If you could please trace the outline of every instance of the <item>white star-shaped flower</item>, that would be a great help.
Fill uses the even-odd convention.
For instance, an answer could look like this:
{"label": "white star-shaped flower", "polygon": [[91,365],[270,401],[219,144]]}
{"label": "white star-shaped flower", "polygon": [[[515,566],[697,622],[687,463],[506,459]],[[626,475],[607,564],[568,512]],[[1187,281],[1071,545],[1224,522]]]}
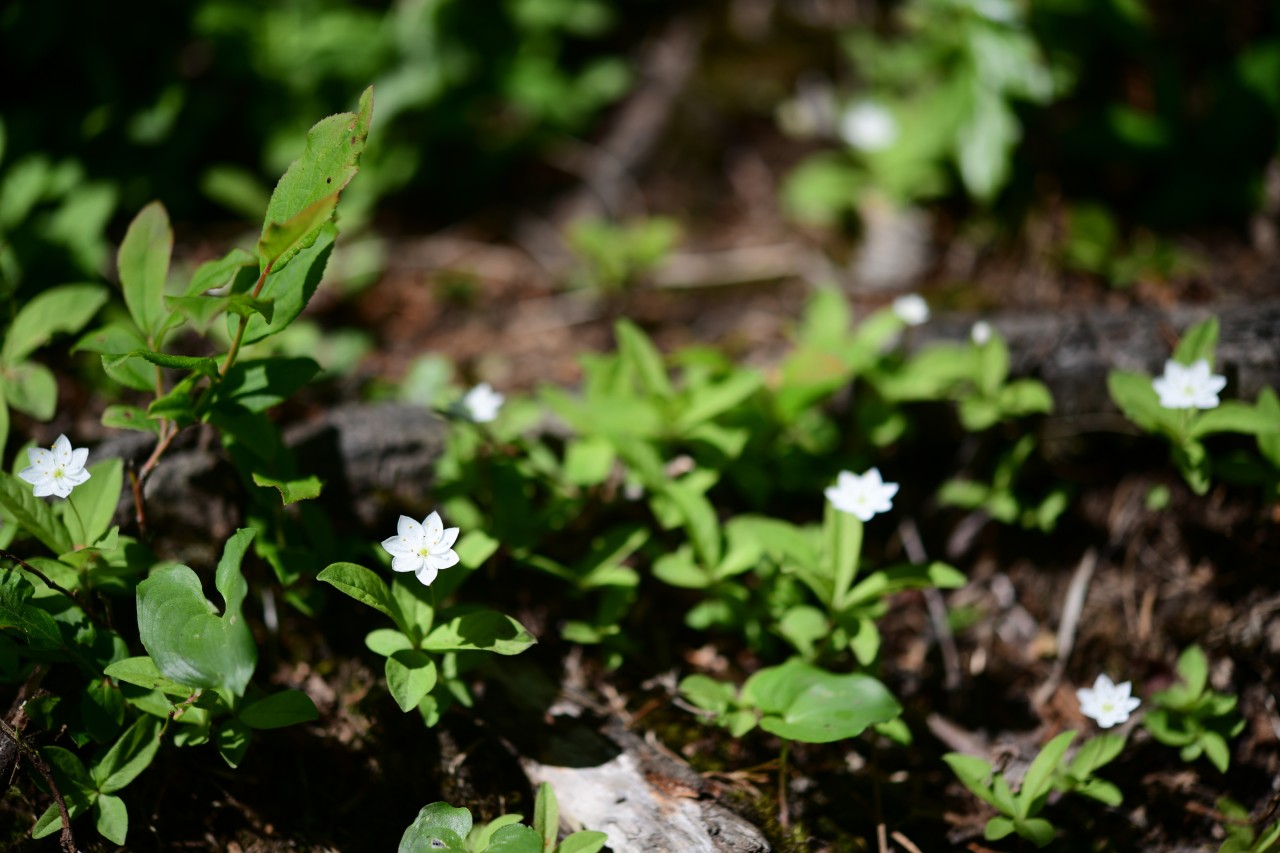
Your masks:
{"label": "white star-shaped flower", "polygon": [[488,423],[495,419],[505,399],[504,395],[496,391],[487,383],[480,383],[468,391],[462,400],[462,407],[471,420],[478,423]]}
{"label": "white star-shaped flower", "polygon": [[85,469],[88,453],[88,448],[74,449],[65,435],[60,435],[50,449],[32,448],[28,450],[30,466],[19,472],[18,477],[34,486],[34,496],[39,497],[54,495],[67,499],[75,487],[87,481],[91,475]]}
{"label": "white star-shaped flower", "polygon": [[393,556],[392,569],[398,572],[414,572],[418,580],[425,585],[431,585],[439,571],[456,565],[460,558],[452,548],[458,537],[459,531],[457,527],[445,529],[438,512],[432,512],[421,524],[408,516],[400,516],[396,536],[389,537],[381,543],[383,548]]}
{"label": "white star-shaped flower", "polygon": [[1226,377],[1212,374],[1207,360],[1200,359],[1187,366],[1171,360],[1166,361],[1163,375],[1152,381],[1162,407],[1170,409],[1212,409],[1219,405],[1218,393],[1225,387]]}
{"label": "white star-shaped flower", "polygon": [[1096,677],[1093,688],[1081,688],[1076,691],[1082,714],[1096,720],[1100,728],[1108,728],[1127,721],[1130,715],[1140,704],[1140,699],[1131,696],[1131,682],[1126,682],[1116,685],[1104,673]]}
{"label": "white star-shaped flower", "polygon": [[973,343],[979,346],[986,344],[991,339],[992,333],[992,327],[985,321],[978,321],[973,324],[970,332],[970,336]]}
{"label": "white star-shaped flower", "polygon": [[930,311],[927,303],[919,294],[906,294],[896,298],[891,306],[893,311],[906,325],[915,326],[925,323],[930,317]]}
{"label": "white star-shaped flower", "polygon": [[855,104],[844,111],[839,124],[839,135],[849,145],[858,150],[869,152],[882,150],[893,144],[898,134],[898,125],[892,113],[885,107],[872,101],[863,101]]}
{"label": "white star-shaped flower", "polygon": [[875,514],[889,511],[892,506],[892,499],[900,489],[898,483],[884,483],[878,468],[873,467],[861,476],[845,470],[839,473],[836,486],[825,489],[824,494],[837,510],[853,514],[864,522],[869,521]]}

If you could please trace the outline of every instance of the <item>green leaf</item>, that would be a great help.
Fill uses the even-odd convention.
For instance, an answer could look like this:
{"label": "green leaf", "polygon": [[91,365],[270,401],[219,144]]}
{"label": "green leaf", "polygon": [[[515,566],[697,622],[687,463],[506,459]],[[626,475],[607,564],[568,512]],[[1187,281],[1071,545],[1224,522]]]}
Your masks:
{"label": "green leaf", "polygon": [[305,478],[285,481],[264,476],[254,471],[252,478],[255,484],[262,487],[276,488],[280,495],[284,506],[300,501],[314,499],[320,496],[323,486],[322,480],[313,475]]}
{"label": "green leaf", "polygon": [[691,488],[685,482],[669,481],[661,491],[677,506],[700,562],[706,569],[714,569],[721,561],[722,539],[718,517],[711,503],[700,493]]}
{"label": "green leaf", "polygon": [[89,466],[90,480],[76,487],[67,501],[74,510],[64,513],[64,521],[69,532],[76,544],[88,546],[102,538],[109,530],[111,521],[119,502],[123,484],[123,462],[118,458],[109,458]]}
{"label": "green leaf", "polygon": [[249,528],[237,531],[227,543],[216,573],[216,586],[226,602],[225,612],[221,617],[205,598],[198,576],[187,566],[176,566],[153,573],[137,587],[139,633],[142,643],[162,674],[175,681],[197,687],[226,689],[236,696],[242,696],[257,663],[257,648],[240,609],[248,587],[240,571],[240,563],[256,531]]}
{"label": "green leaf", "polygon": [[34,590],[33,585],[18,571],[0,569],[0,629],[16,629],[33,649],[54,650],[62,648],[63,642],[56,622],[51,614],[30,603]]}
{"label": "green leaf", "polygon": [[9,406],[23,412],[40,421],[47,421],[51,419],[56,409],[58,392],[56,378],[48,368],[38,363],[30,362],[8,367],[0,370],[7,400]]}
{"label": "green leaf", "polygon": [[1183,334],[1173,355],[1173,359],[1180,364],[1189,365],[1200,359],[1206,360],[1211,368],[1214,366],[1214,353],[1219,335],[1219,321],[1215,316],[1209,318],[1191,327]]}
{"label": "green leaf", "polygon": [[988,820],[984,827],[984,831],[983,835],[986,840],[995,841],[1006,837],[1015,831],[1015,827],[1013,821],[1008,818],[1000,816],[994,816]]}
{"label": "green leaf", "polygon": [[[256,313],[248,318],[243,343],[249,345],[282,331],[290,325],[306,306],[318,287],[331,254],[337,230],[331,223],[323,227],[313,246],[299,252],[285,268],[276,267],[266,279],[257,299],[273,304],[271,320]],[[232,335],[239,321],[230,319]]]}
{"label": "green leaf", "polygon": [[72,284],[51,288],[35,295],[16,314],[0,349],[0,363],[13,365],[23,360],[38,348],[48,343],[56,333],[77,333],[97,312],[109,297],[109,291],[97,284]]}
{"label": "green leaf", "polygon": [[[260,270],[272,265],[279,271],[301,250],[305,250],[314,244],[324,225],[331,217],[338,195],[355,176],[368,134],[373,112],[373,88],[369,87],[361,95],[357,113],[340,113],[321,120],[309,130],[302,155],[291,164],[274,189],[266,211],[264,226],[258,249]],[[331,197],[333,201],[326,206],[320,203]]]}
{"label": "green leaf", "polygon": [[64,554],[72,550],[73,546],[69,532],[56,516],[51,506],[42,499],[34,497],[31,485],[0,470],[0,504],[14,519],[21,529],[38,539],[55,554]]}
{"label": "green leaf", "polygon": [[460,564],[469,569],[474,569],[479,567],[495,553],[499,546],[499,541],[481,530],[475,529],[463,534],[455,544],[454,549],[458,555]]}
{"label": "green leaf", "polygon": [[108,428],[135,430],[159,435],[159,423],[149,418],[146,411],[140,407],[125,405],[113,404],[105,407],[101,420],[102,424]]}
{"label": "green leaf", "polygon": [[873,677],[862,674],[834,674],[793,658],[785,664],[760,670],[747,681],[742,690],[741,703],[759,708],[765,715],[760,723],[762,728],[787,739],[815,743],[831,742],[855,736],[871,725],[893,719],[901,713],[902,708],[883,684]]}
{"label": "green leaf", "polygon": [[678,689],[681,695],[699,708],[719,714],[726,712],[735,698],[736,690],[732,684],[718,681],[705,675],[695,674],[686,677],[679,682]]}
{"label": "green leaf", "polygon": [[372,631],[366,635],[365,644],[367,648],[384,657],[389,657],[396,652],[412,648],[413,640],[397,629],[381,628]]}
{"label": "green leaf", "polygon": [[1280,420],[1273,414],[1261,408],[1238,401],[1229,400],[1221,403],[1218,407],[1198,414],[1189,427],[1190,438],[1200,438],[1208,434],[1227,432],[1259,436],[1280,433]]}
{"label": "green leaf", "polygon": [[1045,847],[1053,841],[1055,830],[1051,823],[1042,818],[1031,818],[1024,821],[1015,822],[1018,834],[1030,840],[1039,847]]}
{"label": "green leaf", "polygon": [[787,610],[778,621],[775,630],[790,643],[807,659],[812,659],[816,653],[816,644],[831,633],[831,623],[825,612],[815,607],[807,605],[797,605]]}
{"label": "green leaf", "polygon": [[997,805],[987,780],[992,776],[992,765],[980,758],[959,753],[948,753],[943,756],[943,760],[952,770],[961,783],[972,793],[980,799],[993,806]]}
{"label": "green leaf", "polygon": [[715,580],[710,571],[695,562],[690,548],[685,544],[673,551],[662,555],[653,563],[652,570],[654,576],[662,582],[672,586],[689,589],[706,589],[713,585]]}
{"label": "green leaf", "polygon": [[621,356],[630,364],[636,372],[643,388],[650,394],[666,398],[673,396],[674,392],[660,354],[646,335],[635,324],[625,319],[619,319],[615,325],[615,331]]}
{"label": "green leaf", "polygon": [[436,627],[421,644],[424,650],[439,652],[469,650],[488,651],[504,655],[512,655],[520,653],[535,643],[535,638],[515,619],[492,610],[478,610],[452,619]]}
{"label": "green leaf", "polygon": [[117,359],[122,361],[132,357],[139,357],[148,362],[164,368],[189,371],[208,377],[216,376],[219,366],[216,358],[174,355],[146,350],[142,350],[120,355],[103,355],[104,364],[108,358]]}
{"label": "green leaf", "polygon": [[1039,381],[1030,379],[1021,379],[1011,382],[1000,390],[998,406],[1005,417],[1021,417],[1032,414],[1053,412],[1053,399],[1047,387]]}
{"label": "green leaf", "polygon": [[99,792],[109,793],[123,789],[149,766],[160,746],[160,720],[149,715],[143,715],[138,718],[121,736],[111,748],[91,769],[91,776]]}
{"label": "green leaf", "polygon": [[94,802],[95,824],[98,831],[103,837],[118,845],[124,845],[126,841],[128,828],[128,814],[126,805],[122,799],[112,794],[100,794]]}
{"label": "green leaf", "polygon": [[[105,355],[147,349],[146,341],[133,329],[123,324],[113,324],[86,334],[73,346],[73,351],[85,350]],[[154,391],[156,386],[156,370],[139,358],[133,358],[120,363],[108,363],[104,358],[104,369],[113,380],[135,390]]]}
{"label": "green leaf", "polygon": [[215,406],[225,409],[229,407],[245,409],[252,412],[261,412],[278,405],[307,383],[321,369],[314,360],[304,357],[291,358],[273,358],[237,362],[227,372],[217,389]]}
{"label": "green leaf", "polygon": [[687,432],[701,424],[714,418],[738,405],[758,390],[763,384],[763,377],[755,371],[739,370],[724,381],[717,384],[691,392],[689,404],[679,415],[676,422],[676,428],[681,432]]}
{"label": "green leaf", "polygon": [[851,589],[845,599],[845,608],[852,607],[879,599],[902,590],[932,587],[943,589],[962,588],[967,582],[967,578],[962,572],[942,562],[934,561],[927,564],[915,564],[898,566],[873,572]]}
{"label": "green leaf", "polygon": [[268,323],[272,319],[274,306],[273,301],[256,299],[247,294],[236,294],[225,296],[210,296],[202,295],[165,298],[166,307],[170,310],[176,312],[189,321],[196,331],[203,335],[218,316],[228,311],[237,315],[247,317],[253,314],[260,314]]}
{"label": "green leaf", "polygon": [[422,853],[426,851],[444,850],[450,853],[467,853],[463,841],[472,829],[472,818],[468,809],[455,808],[443,802],[436,802],[423,807],[411,825],[405,830],[398,847],[398,853]]}
{"label": "green leaf", "polygon": [[391,618],[402,631],[409,631],[409,626],[401,624],[401,620],[387,584],[376,574],[368,569],[353,563],[340,562],[329,565],[317,575],[317,579],[329,583],[345,594],[381,612]]}
{"label": "green leaf", "polygon": [[1094,778],[1088,780],[1077,788],[1076,792],[1113,807],[1120,805],[1123,800],[1123,795],[1119,788],[1112,783],[1102,779]]}
{"label": "green leaf", "polygon": [[830,502],[825,501],[823,533],[826,545],[825,572],[834,585],[830,605],[833,610],[839,611],[844,610],[857,572],[863,535],[863,524],[855,515],[837,510]]}
{"label": "green leaf", "polygon": [[1118,371],[1112,371],[1108,376],[1108,386],[1112,399],[1126,416],[1145,431],[1152,432],[1159,430],[1168,420],[1167,410],[1161,407],[1150,377],[1143,374]]}
{"label": "green leaf", "polygon": [[334,192],[309,204],[292,217],[282,222],[267,221],[257,246],[260,269],[272,268],[280,261],[287,262],[299,249],[308,247],[308,237],[313,244],[322,226],[333,217],[339,198],[339,192]]}
{"label": "green leaf", "polygon": [[604,847],[608,840],[607,832],[584,830],[573,833],[567,837],[556,849],[556,853],[597,853]]}
{"label": "green leaf", "polygon": [[469,849],[473,851],[487,851],[490,842],[495,833],[502,827],[521,823],[523,816],[519,814],[506,814],[494,819],[487,824],[475,826],[465,841]]}
{"label": "green leaf", "polygon": [[122,659],[111,664],[104,669],[104,674],[115,680],[152,690],[157,690],[170,696],[185,698],[190,696],[193,692],[191,687],[177,682],[162,675],[153,660],[146,656],[141,656]]}
{"label": "green leaf", "polygon": [[296,690],[285,690],[266,697],[242,709],[237,715],[241,722],[253,729],[273,729],[316,720],[318,716],[318,712],[313,702],[306,693]]}
{"label": "green leaf", "polygon": [[1216,768],[1222,773],[1226,773],[1230,762],[1230,749],[1224,737],[1217,732],[1211,731],[1205,731],[1200,736],[1199,742],[1205,755]]}
{"label": "green leaf", "polygon": [[1178,658],[1176,665],[1177,672],[1185,683],[1185,688],[1191,697],[1198,697],[1203,693],[1207,683],[1208,669],[1208,663],[1206,655],[1199,646],[1193,644],[1183,651]]}
{"label": "green leaf", "polygon": [[1075,737],[1075,732],[1067,731],[1058,735],[1045,745],[1030,766],[1023,780],[1018,799],[1019,806],[1023,817],[1030,816],[1029,810],[1032,803],[1050,790],[1054,773],[1058,770],[1066,751]]}
{"label": "green leaf", "polygon": [[243,723],[233,718],[224,721],[220,724],[216,733],[216,742],[219,754],[227,764],[233,769],[238,767],[246,753],[251,735],[251,730]]}
{"label": "green leaf", "polygon": [[[490,845],[485,849],[485,853],[543,853],[544,849],[542,838],[534,829],[521,825],[509,825],[503,827],[493,834]],[[544,848],[549,850],[554,848]]]}
{"label": "green leaf", "polygon": [[183,293],[185,297],[196,297],[210,290],[223,288],[233,284],[244,269],[254,263],[256,257],[237,246],[221,258],[205,262],[196,269]]}
{"label": "green leaf", "polygon": [[1087,779],[1094,771],[1115,759],[1123,749],[1126,742],[1125,736],[1110,734],[1095,736],[1082,745],[1071,763],[1070,774],[1077,779]]}
{"label": "green leaf", "polygon": [[394,652],[385,662],[385,672],[388,688],[401,710],[407,712],[413,710],[436,685],[438,676],[436,664],[430,656],[420,651],[406,649]]}
{"label": "green leaf", "polygon": [[548,783],[544,782],[539,786],[535,801],[533,827],[541,837],[541,846],[547,850],[555,849],[559,828],[559,811],[558,802],[554,791]]}
{"label": "green leaf", "polygon": [[150,340],[160,329],[166,314],[163,301],[173,243],[173,234],[165,208],[158,202],[152,202],[142,209],[132,221],[120,246],[118,254],[118,269],[126,304],[135,323],[144,336]]}
{"label": "green leaf", "polygon": [[616,455],[612,443],[602,436],[589,436],[570,441],[566,449],[564,465],[564,477],[569,483],[582,486],[593,486],[604,482],[612,469]]}

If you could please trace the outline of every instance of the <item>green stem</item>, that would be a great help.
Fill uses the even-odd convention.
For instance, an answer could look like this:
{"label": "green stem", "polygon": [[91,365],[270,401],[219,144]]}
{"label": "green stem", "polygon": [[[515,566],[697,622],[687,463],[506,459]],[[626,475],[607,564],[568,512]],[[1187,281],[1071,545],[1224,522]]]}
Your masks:
{"label": "green stem", "polygon": [[[219,370],[219,378],[224,377],[234,362],[242,343],[248,322],[248,315],[241,315],[231,347],[224,361]],[[274,261],[269,263],[263,268],[251,294],[252,298],[257,299],[272,268]]]}

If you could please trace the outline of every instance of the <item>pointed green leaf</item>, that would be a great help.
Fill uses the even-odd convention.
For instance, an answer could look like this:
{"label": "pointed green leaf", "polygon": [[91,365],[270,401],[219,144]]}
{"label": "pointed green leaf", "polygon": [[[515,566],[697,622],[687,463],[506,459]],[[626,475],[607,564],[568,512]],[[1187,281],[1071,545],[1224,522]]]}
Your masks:
{"label": "pointed green leaf", "polygon": [[570,834],[556,849],[556,853],[597,853],[604,847],[608,840],[607,832],[584,830]]}
{"label": "pointed green leaf", "polygon": [[353,563],[339,562],[330,565],[318,574],[317,579],[329,583],[345,594],[383,613],[392,619],[402,631],[408,631],[410,627],[402,624],[397,605],[393,601],[387,585],[378,575],[366,568]]}
{"label": "pointed green leaf", "polygon": [[[264,227],[258,249],[260,270],[273,263],[275,270],[283,269],[296,253],[311,246],[332,214],[338,195],[355,176],[364,149],[373,111],[373,90],[370,86],[361,96],[357,113],[342,113],[327,117],[314,125],[308,133],[303,153],[288,169],[273,191],[266,213]],[[326,211],[323,201],[330,199]],[[294,235],[303,225],[305,229]]]}
{"label": "pointed green leaf", "polygon": [[509,825],[501,828],[493,834],[489,846],[485,849],[485,853],[543,853],[554,848],[544,848],[541,836],[534,830],[529,827],[521,825]]}
{"label": "pointed green leaf", "polygon": [[152,659],[146,655],[119,660],[106,667],[104,674],[117,681],[138,686],[150,690],[157,690],[169,696],[184,698],[189,697],[193,692],[191,687],[177,682],[162,675]]}
{"label": "pointed green leaf", "polygon": [[386,659],[384,667],[388,688],[401,710],[407,712],[413,710],[436,685],[438,675],[436,665],[430,656],[420,651],[406,649],[395,652]]}
{"label": "pointed green leaf", "polygon": [[98,831],[103,837],[118,845],[124,845],[127,839],[128,823],[127,807],[122,799],[111,794],[99,794],[92,807],[96,817],[95,824]]}
{"label": "pointed green leaf", "polygon": [[159,330],[166,313],[163,301],[173,243],[173,235],[166,210],[160,202],[152,202],[142,209],[131,223],[121,244],[118,254],[118,268],[126,304],[135,323],[148,339]]}
{"label": "pointed green leaf", "polygon": [[17,364],[38,348],[48,343],[56,333],[77,333],[97,312],[109,297],[109,292],[98,284],[70,284],[51,288],[36,295],[23,305],[14,318],[0,350],[0,364]]}
{"label": "pointed green leaf", "polygon": [[1183,365],[1189,365],[1200,359],[1206,360],[1212,369],[1214,365],[1214,353],[1219,335],[1219,321],[1215,316],[1209,318],[1187,329],[1180,340],[1173,356],[1174,360]]}
{"label": "pointed green leaf", "polygon": [[625,319],[621,319],[614,325],[620,353],[632,366],[639,378],[642,386],[650,394],[662,397],[671,397],[674,393],[661,355],[646,335],[633,323]]}
{"label": "pointed green leaf", "polygon": [[[146,349],[146,341],[133,329],[126,324],[113,324],[83,335],[71,351],[85,350],[102,354],[129,352]],[[133,358],[120,363],[107,364],[104,358],[104,368],[111,379],[135,390],[154,391],[156,384],[156,369],[139,358]]]}
{"label": "pointed green leaf", "polygon": [[104,426],[116,429],[124,429],[149,432],[159,436],[159,423],[148,417],[147,411],[139,407],[134,406],[113,404],[108,406],[104,409],[101,421]]}
{"label": "pointed green leaf", "polygon": [[551,851],[555,848],[559,830],[559,811],[558,802],[554,791],[548,783],[544,782],[539,786],[535,801],[533,828],[541,835],[543,849]]}
{"label": "pointed green leaf", "polygon": [[456,617],[434,628],[420,646],[425,650],[439,652],[469,650],[488,651],[503,655],[519,654],[537,641],[517,620],[494,611],[479,610]]}
{"label": "pointed green leaf", "polygon": [[1062,763],[1062,759],[1077,733],[1068,730],[1058,735],[1045,745],[1032,763],[1024,777],[1018,798],[1024,817],[1029,815],[1030,804],[1050,790],[1053,776]]}
{"label": "pointed green leaf", "polygon": [[103,793],[110,793],[124,788],[149,766],[160,746],[160,720],[150,715],[142,715],[120,737],[111,748],[91,769],[91,775],[99,791]]}
{"label": "pointed green leaf", "polygon": [[307,383],[319,370],[319,366],[314,360],[304,357],[290,358],[272,358],[237,362],[227,372],[217,389],[214,405],[225,410],[229,407],[245,409],[252,412],[262,412],[282,402]]}
{"label": "pointed green leaf", "polygon": [[12,629],[17,631],[33,649],[53,650],[62,648],[63,642],[56,622],[51,614],[31,603],[34,587],[19,571],[0,569],[0,629]]}
{"label": "pointed green leaf", "polygon": [[274,729],[318,719],[318,710],[309,696],[301,691],[295,690],[285,690],[266,697],[246,707],[237,715],[241,722],[253,729]]}

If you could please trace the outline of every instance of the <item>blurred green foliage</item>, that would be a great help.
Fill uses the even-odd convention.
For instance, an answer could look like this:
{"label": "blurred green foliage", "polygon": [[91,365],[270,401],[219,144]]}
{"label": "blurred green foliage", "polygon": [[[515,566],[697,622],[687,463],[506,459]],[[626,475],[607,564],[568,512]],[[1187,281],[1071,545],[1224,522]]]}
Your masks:
{"label": "blurred green foliage", "polygon": [[184,5],[143,0],[124,14],[99,4],[75,8],[20,0],[0,10],[0,76],[12,82],[4,102],[0,170],[0,271],[11,289],[30,269],[64,278],[100,271],[106,263],[102,229],[113,216],[160,197],[177,220],[261,217],[273,180],[296,154],[296,141],[316,118],[347,107],[353,95],[373,81],[378,89],[379,136],[364,162],[365,177],[343,202],[348,225],[366,218],[375,200],[411,190],[396,207],[406,218],[447,222],[507,189],[511,168],[564,134],[580,132],[599,110],[625,93],[632,81],[618,22],[647,16],[659,4],[642,0],[506,0],[484,3],[450,0],[357,1],[305,0],[265,4],[243,0],[205,0]]}

